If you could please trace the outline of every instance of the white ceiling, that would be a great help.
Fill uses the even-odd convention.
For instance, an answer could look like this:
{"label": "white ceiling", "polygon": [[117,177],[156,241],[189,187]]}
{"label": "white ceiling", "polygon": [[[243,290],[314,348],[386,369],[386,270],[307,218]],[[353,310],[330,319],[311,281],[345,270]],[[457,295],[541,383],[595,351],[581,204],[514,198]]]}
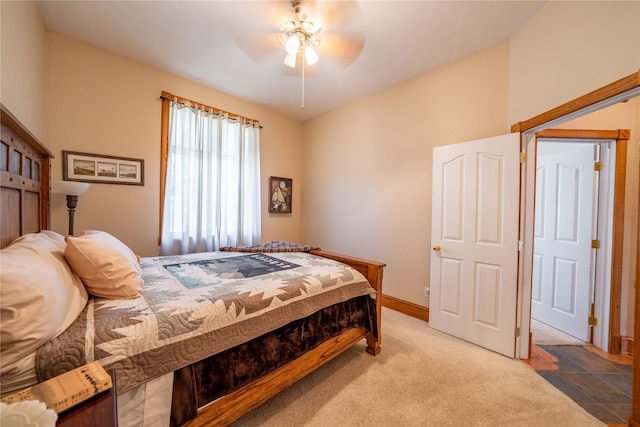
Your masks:
{"label": "white ceiling", "polygon": [[[326,1],[307,1],[307,17],[322,24],[318,64],[305,67],[304,106],[302,110],[302,70],[299,64],[295,71],[283,65],[285,51],[279,40],[278,25],[285,20],[293,18],[288,0],[151,1],[47,1],[37,2],[45,27],[215,88],[236,97],[258,103],[298,120],[309,119],[357,98],[395,84],[434,68],[508,39],[544,5],[547,1],[477,1],[394,0]],[[197,100],[214,106],[216,100]]]}

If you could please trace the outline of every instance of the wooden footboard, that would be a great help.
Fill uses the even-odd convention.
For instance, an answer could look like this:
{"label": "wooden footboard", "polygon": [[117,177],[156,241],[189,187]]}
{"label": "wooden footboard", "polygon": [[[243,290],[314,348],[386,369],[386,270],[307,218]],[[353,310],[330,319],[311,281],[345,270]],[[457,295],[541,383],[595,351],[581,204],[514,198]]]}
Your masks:
{"label": "wooden footboard", "polygon": [[322,251],[310,251],[314,254],[336,260],[351,266],[363,274],[378,293],[376,300],[378,335],[377,339],[364,328],[351,329],[327,341],[281,368],[249,384],[234,392],[224,396],[199,410],[197,418],[185,425],[189,427],[226,426],[233,422],[307,375],[331,360],[364,338],[367,338],[367,352],[376,356],[380,351],[381,333],[381,300],[383,269],[386,264],[373,262]]}
{"label": "wooden footboard", "polygon": [[367,350],[370,354],[377,355],[380,351],[380,347],[382,335],[381,333],[382,289],[383,270],[386,264],[342,255],[319,250],[312,250],[310,253],[341,262],[350,266],[364,275],[372,286],[377,292],[376,305],[377,315],[378,339],[376,340],[371,335],[367,336],[367,340],[368,346]]}

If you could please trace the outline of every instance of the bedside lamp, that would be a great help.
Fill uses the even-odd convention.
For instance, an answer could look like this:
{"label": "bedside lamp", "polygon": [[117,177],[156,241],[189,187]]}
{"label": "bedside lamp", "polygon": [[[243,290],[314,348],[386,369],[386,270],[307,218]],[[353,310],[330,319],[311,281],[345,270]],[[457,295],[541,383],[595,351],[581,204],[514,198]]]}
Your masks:
{"label": "bedside lamp", "polygon": [[72,181],[53,181],[52,186],[54,193],[66,194],[67,205],[69,216],[69,235],[73,237],[74,231],[74,213],[77,206],[79,195],[89,189],[90,185],[89,183]]}

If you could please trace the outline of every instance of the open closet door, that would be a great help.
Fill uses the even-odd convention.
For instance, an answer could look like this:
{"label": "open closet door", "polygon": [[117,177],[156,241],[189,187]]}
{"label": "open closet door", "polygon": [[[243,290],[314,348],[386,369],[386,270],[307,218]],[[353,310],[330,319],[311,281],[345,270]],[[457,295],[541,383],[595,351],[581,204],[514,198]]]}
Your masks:
{"label": "open closet door", "polygon": [[491,138],[433,148],[432,217],[431,236],[432,242],[431,261],[429,323],[433,328],[510,357],[515,357],[518,249],[520,170],[519,156],[520,134],[515,133]]}

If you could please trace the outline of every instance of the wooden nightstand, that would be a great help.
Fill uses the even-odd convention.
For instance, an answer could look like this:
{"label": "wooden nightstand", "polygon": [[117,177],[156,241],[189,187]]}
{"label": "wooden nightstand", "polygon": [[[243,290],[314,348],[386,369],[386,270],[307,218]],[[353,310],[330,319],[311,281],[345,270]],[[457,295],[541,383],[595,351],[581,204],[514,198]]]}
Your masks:
{"label": "wooden nightstand", "polygon": [[109,371],[112,378],[113,387],[110,389],[60,414],[55,427],[84,427],[88,426],[99,427],[118,427],[117,407],[116,378],[114,369]]}

